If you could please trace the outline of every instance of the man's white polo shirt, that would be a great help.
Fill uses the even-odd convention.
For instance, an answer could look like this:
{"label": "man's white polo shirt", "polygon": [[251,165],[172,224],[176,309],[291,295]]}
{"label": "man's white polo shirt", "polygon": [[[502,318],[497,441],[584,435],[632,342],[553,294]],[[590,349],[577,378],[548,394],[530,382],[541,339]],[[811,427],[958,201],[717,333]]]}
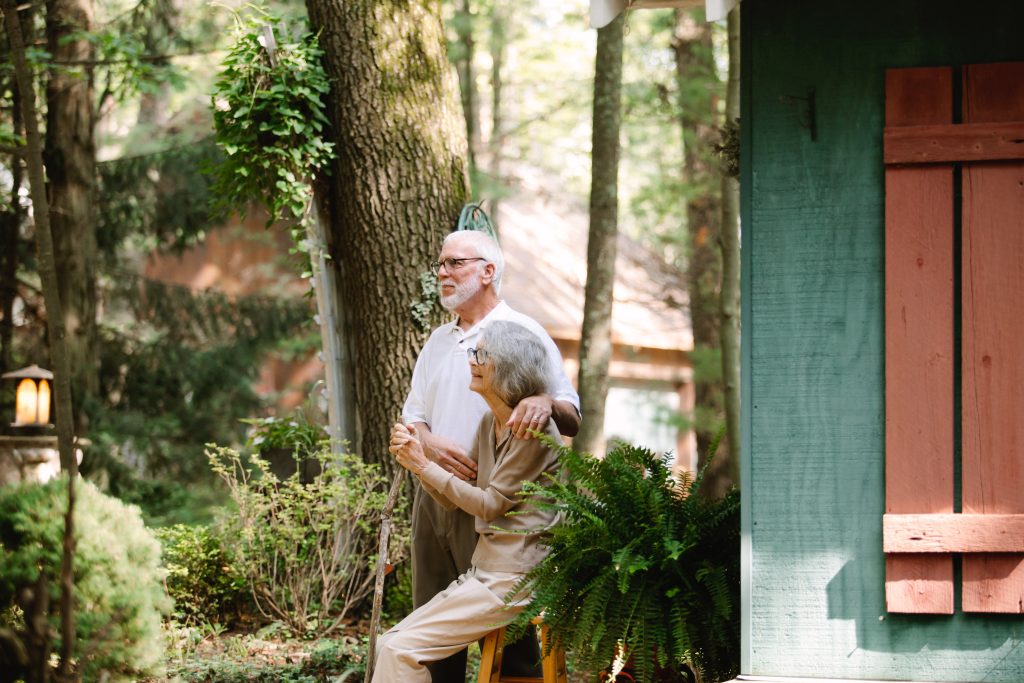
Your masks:
{"label": "man's white polo shirt", "polygon": [[555,400],[570,401],[579,412],[579,398],[564,370],[559,350],[545,330],[533,319],[510,308],[502,301],[470,330],[463,331],[454,320],[435,329],[421,351],[414,370],[410,392],[404,405],[402,417],[403,422],[425,422],[433,433],[450,438],[467,450],[471,447],[479,422],[489,409],[484,399],[469,389],[471,377],[466,349],[474,347],[489,323],[499,319],[522,325],[538,336],[548,353],[548,393]]}

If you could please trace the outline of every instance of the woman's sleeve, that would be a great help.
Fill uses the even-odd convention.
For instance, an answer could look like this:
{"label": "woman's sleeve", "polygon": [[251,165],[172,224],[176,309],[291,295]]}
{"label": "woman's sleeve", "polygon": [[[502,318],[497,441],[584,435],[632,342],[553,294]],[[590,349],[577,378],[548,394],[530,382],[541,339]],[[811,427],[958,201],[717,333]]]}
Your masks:
{"label": "woman's sleeve", "polygon": [[447,497],[441,493],[431,485],[427,481],[423,479],[421,473],[420,478],[420,482],[424,490],[440,505],[447,510],[453,510],[459,507]]}
{"label": "woman's sleeve", "polygon": [[[537,481],[541,475],[551,464],[551,453],[547,446],[536,439],[523,440],[513,439],[508,451],[492,472],[489,485],[482,489],[461,480],[434,463],[430,463],[420,475],[422,481],[453,502],[466,512],[489,522],[503,515],[520,502],[518,496],[524,481]],[[549,429],[553,429],[553,423],[549,423]]]}

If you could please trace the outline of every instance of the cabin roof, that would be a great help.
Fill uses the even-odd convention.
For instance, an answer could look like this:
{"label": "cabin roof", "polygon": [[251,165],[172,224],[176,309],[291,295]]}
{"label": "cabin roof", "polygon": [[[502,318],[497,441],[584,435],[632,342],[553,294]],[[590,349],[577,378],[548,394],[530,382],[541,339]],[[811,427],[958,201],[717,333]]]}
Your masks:
{"label": "cabin roof", "polygon": [[[557,340],[579,341],[583,315],[589,221],[586,208],[567,200],[546,198],[540,192],[522,191],[500,202],[496,218],[506,263],[501,294],[512,307],[534,318]],[[612,341],[627,346],[688,351],[694,347],[688,312],[688,296],[682,271],[666,266],[660,257],[621,233],[619,238],[612,323]]]}

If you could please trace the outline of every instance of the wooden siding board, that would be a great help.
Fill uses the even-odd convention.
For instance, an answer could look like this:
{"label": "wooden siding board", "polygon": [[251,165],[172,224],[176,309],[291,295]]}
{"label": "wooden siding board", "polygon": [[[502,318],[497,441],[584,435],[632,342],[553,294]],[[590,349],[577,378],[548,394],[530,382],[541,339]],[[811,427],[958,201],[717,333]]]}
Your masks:
{"label": "wooden siding board", "polygon": [[[963,324],[963,511],[974,513],[1024,513],[1024,419],[1024,397],[1020,394],[1024,383],[1024,179],[1024,162],[965,164],[963,170]],[[984,554],[963,559],[963,610],[970,612],[1024,613],[1024,555]],[[1024,63],[972,65],[964,69],[963,101],[964,121],[972,124],[1024,119]]]}
{"label": "wooden siding board", "polygon": [[[953,166],[936,166],[885,169],[885,279],[886,287],[885,324],[886,474],[886,513],[953,512],[954,441],[953,400],[954,327],[953,258]],[[888,612],[952,614],[954,606],[952,557],[887,555],[886,560],[886,603]],[[899,126],[953,122],[953,74],[949,67],[889,70],[886,74],[886,130]]]}
{"label": "wooden siding board", "polygon": [[[749,471],[742,490],[749,549],[744,561],[748,594],[744,604],[744,674],[882,680],[976,681],[1018,683],[1024,679],[1024,624],[1017,620],[991,620],[970,616],[885,615],[881,520],[884,511],[883,188],[881,133],[884,122],[884,70],[889,67],[981,62],[1014,57],[1022,51],[1019,28],[1024,22],[1024,3],[1000,6],[1001,20],[963,11],[962,3],[885,3],[873,0],[851,12],[844,4],[778,0],[742,3],[744,46],[744,126],[748,144],[743,153],[744,343],[750,345],[744,360],[744,457]],[[789,96],[802,96],[817,86],[819,140],[812,143]],[[824,287],[829,293],[812,296],[805,291]]]}

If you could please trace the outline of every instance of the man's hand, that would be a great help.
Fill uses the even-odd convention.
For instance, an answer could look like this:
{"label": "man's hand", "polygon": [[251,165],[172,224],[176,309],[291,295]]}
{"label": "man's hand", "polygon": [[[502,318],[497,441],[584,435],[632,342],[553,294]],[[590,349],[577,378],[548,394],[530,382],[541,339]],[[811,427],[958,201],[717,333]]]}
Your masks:
{"label": "man's hand", "polygon": [[553,400],[544,394],[523,398],[515,407],[506,425],[510,428],[515,438],[524,439],[534,438],[529,430],[544,431],[548,422],[552,415]]}
{"label": "man's hand", "polygon": [[426,450],[426,455],[444,469],[464,481],[471,481],[476,479],[477,473],[477,465],[462,447],[454,441],[448,438],[434,434],[425,429],[417,429]]}

